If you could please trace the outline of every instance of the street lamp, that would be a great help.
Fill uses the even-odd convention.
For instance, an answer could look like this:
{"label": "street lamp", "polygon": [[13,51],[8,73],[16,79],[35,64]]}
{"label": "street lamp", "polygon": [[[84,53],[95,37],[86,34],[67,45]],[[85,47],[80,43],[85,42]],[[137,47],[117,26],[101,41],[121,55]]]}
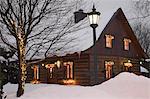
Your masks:
{"label": "street lamp", "polygon": [[96,12],[95,6],[93,4],[93,7],[92,12],[88,13],[87,13],[89,18],[90,24],[90,25],[93,29],[93,40],[95,46],[96,38],[96,28],[98,25],[99,20],[100,12]]}
{"label": "street lamp", "polygon": [[[100,12],[97,12],[94,5],[93,6],[92,12],[86,13],[85,14],[81,8],[79,11],[74,12],[75,23],[77,23],[82,20],[86,17],[88,16],[89,18],[90,25],[93,29],[93,43],[95,46],[96,40],[96,28],[98,25],[99,18],[100,16]],[[94,66],[94,72],[92,73],[95,78],[95,82],[97,85],[98,81],[98,71],[97,58],[97,54],[96,47],[93,47],[93,56],[94,62],[93,60]]]}
{"label": "street lamp", "polygon": [[77,23],[82,20],[86,17],[88,16],[89,18],[90,25],[93,29],[93,41],[95,45],[96,39],[96,28],[98,25],[100,14],[100,12],[97,12],[94,5],[93,6],[92,12],[86,13],[85,14],[81,8],[79,11],[74,12],[75,23]]}

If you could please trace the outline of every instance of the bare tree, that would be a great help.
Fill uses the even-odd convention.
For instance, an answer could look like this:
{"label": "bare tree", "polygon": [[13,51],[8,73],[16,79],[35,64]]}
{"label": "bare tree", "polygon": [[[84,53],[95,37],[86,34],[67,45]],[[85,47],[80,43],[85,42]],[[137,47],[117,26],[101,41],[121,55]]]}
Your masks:
{"label": "bare tree", "polygon": [[135,24],[134,24],[133,28],[140,43],[142,47],[147,54],[148,55],[150,56],[150,28],[146,26],[146,23],[142,23],[138,21],[134,23],[137,23]]}
{"label": "bare tree", "polygon": [[0,36],[3,42],[11,48],[17,51],[17,55],[19,63],[19,82],[18,86],[17,97],[19,97],[24,93],[24,89],[26,77],[26,62],[25,60],[30,58],[31,60],[35,56],[43,55],[47,57],[49,53],[55,52],[64,49],[66,45],[70,42],[74,40],[74,38],[70,38],[68,35],[74,31],[76,31],[78,26],[80,25],[76,26],[75,27],[73,19],[72,14],[75,9],[80,2],[80,0],[1,0],[0,3],[0,22],[3,27],[0,30]]}
{"label": "bare tree", "polygon": [[133,20],[129,19],[131,20],[133,24],[132,23],[133,30],[134,30],[139,41],[145,52],[150,56],[150,26],[149,28],[150,22],[150,1],[148,0],[137,0],[139,1],[134,1],[133,4],[134,8],[133,6],[135,17],[133,18],[131,19]]}

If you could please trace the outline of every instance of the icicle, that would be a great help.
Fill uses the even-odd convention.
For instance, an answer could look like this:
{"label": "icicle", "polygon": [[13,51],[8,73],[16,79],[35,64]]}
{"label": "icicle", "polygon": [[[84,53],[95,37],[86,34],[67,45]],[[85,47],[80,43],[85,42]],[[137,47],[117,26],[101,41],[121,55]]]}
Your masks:
{"label": "icicle", "polygon": [[79,59],[81,55],[81,51],[76,52],[78,53],[78,54]]}

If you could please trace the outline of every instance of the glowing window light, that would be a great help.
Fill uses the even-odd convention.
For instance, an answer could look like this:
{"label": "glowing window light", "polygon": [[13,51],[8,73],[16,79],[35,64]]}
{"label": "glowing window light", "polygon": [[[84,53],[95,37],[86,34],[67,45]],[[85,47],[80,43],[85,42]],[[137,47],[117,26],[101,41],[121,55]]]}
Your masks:
{"label": "glowing window light", "polygon": [[131,43],[131,40],[126,38],[124,38],[124,50],[129,50],[129,43]]}
{"label": "glowing window light", "polygon": [[63,83],[66,85],[75,85],[76,83],[76,81],[72,79],[68,79],[70,80],[63,80]]}
{"label": "glowing window light", "polygon": [[67,68],[67,79],[72,79],[73,77],[73,62],[64,62],[64,64],[63,62],[64,66],[68,67]]}
{"label": "glowing window light", "polygon": [[42,64],[42,66],[45,66],[45,64]]}
{"label": "glowing window light", "polygon": [[54,63],[56,64],[59,69],[61,65],[61,61],[57,60],[58,61]]}
{"label": "glowing window light", "polygon": [[114,36],[110,35],[105,35],[106,39],[106,47],[111,48],[112,48],[112,41],[114,38]]}
{"label": "glowing window light", "polygon": [[32,81],[31,82],[31,83],[36,84],[41,83],[37,80],[39,80],[39,67],[37,66],[33,66],[32,68],[34,73],[34,77]]}
{"label": "glowing window light", "polygon": [[128,60],[128,62],[124,63],[124,66],[128,67],[128,68],[133,66],[133,63],[132,65],[131,60]]}
{"label": "glowing window light", "polygon": [[128,67],[132,67],[133,66],[132,63],[124,63],[124,66]]}
{"label": "glowing window light", "polygon": [[106,75],[105,74],[106,78],[107,79],[108,79],[112,77],[112,67],[114,64],[114,62],[112,61],[105,61],[105,65]]}

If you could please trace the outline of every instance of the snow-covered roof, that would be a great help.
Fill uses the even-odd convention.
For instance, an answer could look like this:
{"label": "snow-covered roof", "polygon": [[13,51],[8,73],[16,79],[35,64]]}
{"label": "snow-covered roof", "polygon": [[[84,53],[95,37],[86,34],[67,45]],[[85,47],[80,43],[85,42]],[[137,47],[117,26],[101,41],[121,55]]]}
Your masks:
{"label": "snow-covered roof", "polygon": [[149,73],[149,71],[145,68],[142,66],[140,66],[140,72],[145,73]]}

